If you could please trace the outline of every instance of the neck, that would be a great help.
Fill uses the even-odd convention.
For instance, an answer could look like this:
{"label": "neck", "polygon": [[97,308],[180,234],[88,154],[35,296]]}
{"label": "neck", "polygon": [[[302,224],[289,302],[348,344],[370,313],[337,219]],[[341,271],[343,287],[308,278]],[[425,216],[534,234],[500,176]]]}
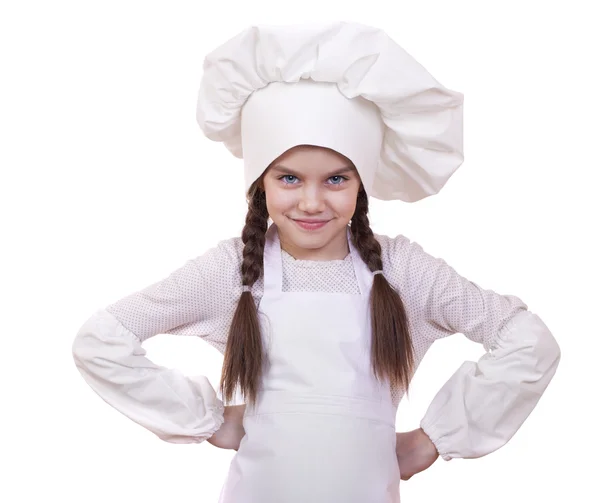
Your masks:
{"label": "neck", "polygon": [[325,261],[336,260],[344,260],[348,255],[350,251],[347,236],[346,228],[343,233],[340,234],[339,239],[335,239],[322,248],[302,248],[297,246],[290,241],[278,231],[279,240],[281,249],[297,260]]}

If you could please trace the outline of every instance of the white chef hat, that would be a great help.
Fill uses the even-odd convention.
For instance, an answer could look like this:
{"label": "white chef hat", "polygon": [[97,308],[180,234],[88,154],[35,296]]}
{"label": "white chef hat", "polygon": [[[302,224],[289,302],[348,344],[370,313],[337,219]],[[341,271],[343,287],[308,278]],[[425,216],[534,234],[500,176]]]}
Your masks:
{"label": "white chef hat", "polygon": [[382,31],[359,23],[338,22],[334,23],[273,26],[252,26],[218,47],[205,57],[197,107],[197,120],[205,135],[212,140],[222,142],[233,155],[243,159],[246,191],[271,162],[293,146],[305,144],[328,147],[349,158],[356,166],[367,194],[378,199],[414,202],[439,192],[463,161],[463,95],[442,86],[413,58]]}

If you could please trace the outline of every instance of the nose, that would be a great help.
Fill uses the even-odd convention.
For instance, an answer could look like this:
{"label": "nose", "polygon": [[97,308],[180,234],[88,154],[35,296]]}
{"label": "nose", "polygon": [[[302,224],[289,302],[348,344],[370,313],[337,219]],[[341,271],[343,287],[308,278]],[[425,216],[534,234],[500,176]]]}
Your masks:
{"label": "nose", "polygon": [[306,187],[302,189],[300,197],[298,206],[301,211],[308,213],[315,213],[320,212],[324,210],[324,198],[322,193],[319,188],[313,187]]}

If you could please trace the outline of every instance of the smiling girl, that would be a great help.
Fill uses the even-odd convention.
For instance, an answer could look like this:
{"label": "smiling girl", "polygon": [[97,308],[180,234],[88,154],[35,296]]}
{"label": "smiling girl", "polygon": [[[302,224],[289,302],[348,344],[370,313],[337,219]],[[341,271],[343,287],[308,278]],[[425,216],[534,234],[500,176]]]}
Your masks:
{"label": "smiling girl", "polygon": [[[499,449],[513,436],[531,412],[556,372],[561,350],[546,325],[520,298],[481,288],[401,234],[394,237],[375,234],[368,223],[369,197],[413,202],[437,193],[462,162],[462,95],[445,88],[381,31],[354,22],[304,26],[251,27],[207,55],[198,103],[198,121],[207,138],[222,142],[235,155],[243,159],[248,212],[241,236],[225,240],[160,281],[97,311],[80,329],[73,344],[74,361],[87,383],[109,404],[168,443],[208,442],[216,447],[236,450],[219,499],[223,503],[399,503],[399,483],[428,468],[436,459],[477,458]],[[420,362],[435,340],[460,332],[487,351],[478,362],[465,362],[436,395],[418,429],[408,432],[395,432],[396,411]],[[224,354],[219,397],[204,375],[186,376],[177,370],[160,367],[145,357],[143,341],[159,333],[199,336]]]}
{"label": "smiling girl", "polygon": [[268,214],[280,231],[281,248],[297,259],[324,260],[344,259],[349,252],[346,236],[346,230],[356,208],[358,192],[360,187],[360,177],[350,160],[332,150],[308,146],[297,146],[289,150],[270,167],[260,181],[259,188],[266,193],[266,205]]}

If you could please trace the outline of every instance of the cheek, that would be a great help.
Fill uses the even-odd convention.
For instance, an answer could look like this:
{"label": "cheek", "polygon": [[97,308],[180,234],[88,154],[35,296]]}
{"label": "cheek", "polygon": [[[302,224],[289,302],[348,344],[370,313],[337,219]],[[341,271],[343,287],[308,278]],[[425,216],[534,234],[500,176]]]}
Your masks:
{"label": "cheek", "polygon": [[338,198],[336,198],[332,203],[338,213],[342,215],[347,215],[352,216],[355,210],[356,206],[356,195],[352,193],[340,193]]}
{"label": "cheek", "polygon": [[292,198],[282,190],[275,189],[267,192],[267,196],[266,200],[267,204],[267,208],[271,210],[270,212],[280,212],[288,209],[293,203]]}

